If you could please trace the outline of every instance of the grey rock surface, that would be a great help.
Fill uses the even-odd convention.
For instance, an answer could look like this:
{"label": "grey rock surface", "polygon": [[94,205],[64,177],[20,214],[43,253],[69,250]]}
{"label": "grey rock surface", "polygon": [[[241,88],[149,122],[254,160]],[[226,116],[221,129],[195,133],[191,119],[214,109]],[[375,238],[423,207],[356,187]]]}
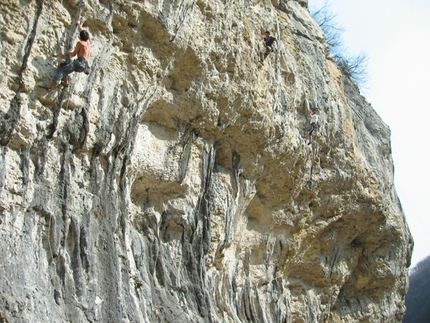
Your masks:
{"label": "grey rock surface", "polygon": [[[0,110],[0,313],[10,322],[268,322],[402,322],[412,241],[394,185],[389,129],[349,79],[342,75],[328,54],[322,31],[307,10],[307,1],[220,0],[74,1],[7,1],[0,6]],[[78,34],[74,21],[79,19],[92,37],[91,75],[72,73],[69,87],[58,86],[48,92],[38,87],[49,82],[67,50],[75,46]],[[277,49],[259,64],[262,45],[259,35],[269,29],[279,42]],[[316,108],[322,121],[310,146],[302,136],[308,126],[307,113]]]}

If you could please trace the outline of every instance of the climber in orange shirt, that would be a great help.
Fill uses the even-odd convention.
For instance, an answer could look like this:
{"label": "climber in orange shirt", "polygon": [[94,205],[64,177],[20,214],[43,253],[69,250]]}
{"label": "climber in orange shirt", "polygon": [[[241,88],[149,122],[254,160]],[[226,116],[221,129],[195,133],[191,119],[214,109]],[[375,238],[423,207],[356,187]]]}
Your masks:
{"label": "climber in orange shirt", "polygon": [[68,75],[73,72],[84,72],[85,74],[89,74],[90,68],[88,62],[90,58],[91,49],[89,33],[81,27],[80,21],[76,21],[76,25],[77,25],[80,32],[79,37],[81,41],[78,41],[74,50],[73,51],[69,50],[67,54],[72,57],[76,55],[78,56],[78,58],[69,63],[63,65],[58,69],[56,74],[53,79],[48,85],[47,87],[41,86],[43,88],[50,90],[56,83],[62,79],[62,86],[68,86]]}

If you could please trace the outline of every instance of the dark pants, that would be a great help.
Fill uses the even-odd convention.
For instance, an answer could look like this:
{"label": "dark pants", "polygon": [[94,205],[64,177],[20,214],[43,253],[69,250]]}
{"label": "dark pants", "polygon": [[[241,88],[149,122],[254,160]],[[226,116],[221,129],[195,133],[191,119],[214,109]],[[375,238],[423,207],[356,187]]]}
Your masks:
{"label": "dark pants", "polygon": [[87,61],[82,57],[79,57],[73,61],[60,67],[57,72],[53,79],[56,82],[60,81],[62,78],[68,75],[73,72],[83,72],[88,65]]}
{"label": "dark pants", "polygon": [[310,136],[312,133],[316,128],[317,127],[315,123],[311,123],[310,126],[309,130],[308,132]]}
{"label": "dark pants", "polygon": [[264,61],[267,57],[273,50],[271,46],[265,46],[265,52],[261,52],[260,55],[260,60],[263,61]]}

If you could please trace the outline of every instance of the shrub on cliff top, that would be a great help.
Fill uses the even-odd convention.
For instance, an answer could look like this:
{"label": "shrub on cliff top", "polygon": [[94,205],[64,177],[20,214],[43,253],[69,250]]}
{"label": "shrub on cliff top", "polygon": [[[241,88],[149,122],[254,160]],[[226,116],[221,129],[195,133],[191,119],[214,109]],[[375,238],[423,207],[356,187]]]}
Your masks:
{"label": "shrub on cliff top", "polygon": [[362,53],[356,56],[349,56],[346,54],[347,50],[344,44],[342,37],[344,30],[335,20],[336,15],[331,12],[329,3],[327,0],[322,7],[311,12],[311,13],[325,34],[327,44],[331,55],[337,64],[342,73],[350,78],[361,88],[365,87],[367,80],[368,82],[367,65],[368,58],[366,54]]}

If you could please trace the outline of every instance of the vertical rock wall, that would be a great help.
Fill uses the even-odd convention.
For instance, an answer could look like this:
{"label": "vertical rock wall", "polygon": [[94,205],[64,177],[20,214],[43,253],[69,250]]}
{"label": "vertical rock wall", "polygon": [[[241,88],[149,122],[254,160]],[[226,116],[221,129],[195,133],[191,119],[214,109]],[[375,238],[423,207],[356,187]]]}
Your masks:
{"label": "vertical rock wall", "polygon": [[[0,312],[11,322],[384,322],[401,322],[412,242],[393,183],[389,130],[351,81],[343,76],[328,56],[323,33],[308,12],[306,1],[266,0],[152,0],[26,1],[8,0],[1,5],[0,60],[0,239]],[[49,83],[66,51],[74,46],[78,33],[73,22],[79,18],[90,32],[92,42],[91,75],[72,73],[70,85],[47,92],[37,86]],[[259,35],[267,29],[279,39],[279,49],[260,64],[261,41]],[[305,116],[311,108],[317,108],[322,121],[311,146],[302,137],[308,123]]]}

